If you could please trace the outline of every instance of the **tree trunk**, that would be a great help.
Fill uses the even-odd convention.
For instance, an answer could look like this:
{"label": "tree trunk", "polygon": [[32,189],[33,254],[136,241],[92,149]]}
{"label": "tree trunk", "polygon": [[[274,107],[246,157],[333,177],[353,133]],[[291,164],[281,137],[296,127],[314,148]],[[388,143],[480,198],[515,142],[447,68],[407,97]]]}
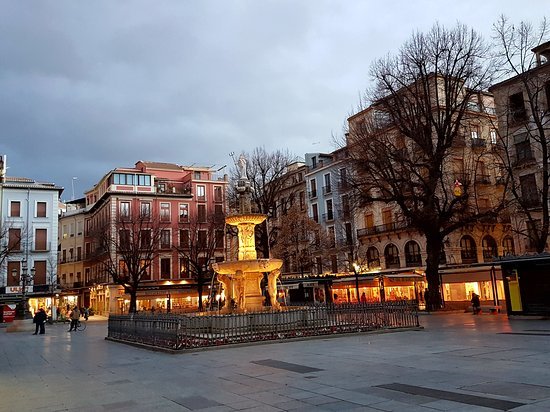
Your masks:
{"label": "tree trunk", "polygon": [[129,313],[130,314],[137,312],[137,287],[131,287],[129,291],[130,296]]}
{"label": "tree trunk", "polygon": [[437,310],[442,307],[442,301],[440,291],[439,265],[442,248],[442,236],[438,233],[427,234],[426,235],[426,250],[427,254],[426,265],[426,278],[428,285],[428,289],[425,295],[426,308],[428,311]]}
{"label": "tree trunk", "polygon": [[269,244],[269,236],[267,223],[267,219],[261,224],[260,231],[260,250],[263,254],[263,258],[269,258],[269,253],[270,249]]}

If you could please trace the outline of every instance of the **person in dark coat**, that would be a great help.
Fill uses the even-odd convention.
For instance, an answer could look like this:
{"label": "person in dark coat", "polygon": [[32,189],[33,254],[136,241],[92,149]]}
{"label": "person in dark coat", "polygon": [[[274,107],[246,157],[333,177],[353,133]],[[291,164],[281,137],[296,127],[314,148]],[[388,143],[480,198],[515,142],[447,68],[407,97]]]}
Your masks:
{"label": "person in dark coat", "polygon": [[480,299],[478,294],[474,293],[473,292],[471,301],[473,309],[473,314],[476,315],[480,313],[481,312],[480,305]]}
{"label": "person in dark coat", "polygon": [[35,314],[33,320],[35,324],[35,332],[32,334],[34,335],[38,334],[38,332],[41,334],[45,334],[45,323],[47,319],[47,315],[43,308],[40,308]]}

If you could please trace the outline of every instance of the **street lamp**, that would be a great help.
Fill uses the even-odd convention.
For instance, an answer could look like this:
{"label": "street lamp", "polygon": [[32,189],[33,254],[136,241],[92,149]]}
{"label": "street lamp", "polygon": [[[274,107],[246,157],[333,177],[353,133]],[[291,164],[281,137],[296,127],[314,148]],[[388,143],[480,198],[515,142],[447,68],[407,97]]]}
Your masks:
{"label": "street lamp", "polygon": [[356,295],[357,302],[360,302],[359,287],[359,279],[358,272],[360,268],[358,264],[354,262],[353,264],[353,268],[355,276]]}
{"label": "street lamp", "polygon": [[[27,285],[32,281],[35,275],[35,267],[31,268],[29,273],[27,262],[24,260],[21,267],[21,275],[19,280],[22,286],[22,301],[18,310],[18,314],[21,319],[27,319],[31,318],[30,312],[28,310],[28,306],[26,300],[26,289]],[[12,271],[12,277],[17,280],[18,271],[14,268]]]}

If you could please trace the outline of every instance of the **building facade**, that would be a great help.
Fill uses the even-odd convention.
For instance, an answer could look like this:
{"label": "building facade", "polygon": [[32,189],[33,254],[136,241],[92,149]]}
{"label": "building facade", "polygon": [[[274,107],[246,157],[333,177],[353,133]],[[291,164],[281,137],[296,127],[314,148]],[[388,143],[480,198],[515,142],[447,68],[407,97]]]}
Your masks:
{"label": "building facade", "polygon": [[[228,182],[226,176],[218,177],[211,169],[203,167],[187,167],[174,164],[138,161],[134,168],[118,168],[109,172],[90,190],[85,193],[86,205],[84,228],[84,283],[90,287],[90,305],[96,313],[120,313],[128,311],[129,297],[125,288],[113,282],[105,268],[106,255],[96,235],[98,227],[108,224],[117,237],[116,219],[129,219],[139,215],[144,224],[141,233],[159,231],[158,244],[146,275],[142,277],[138,293],[137,310],[196,310],[198,305],[197,282],[190,268],[189,259],[197,259],[204,270],[209,271],[209,265],[214,261],[224,260],[225,250],[225,236],[223,224],[212,232],[210,224],[222,222],[227,209],[226,189]],[[186,253],[198,244],[207,244],[212,236],[216,236],[214,253],[206,257],[199,249],[196,256]],[[202,299],[209,298],[207,289]]]}
{"label": "building facade", "polygon": [[64,189],[54,184],[41,182],[28,178],[11,177],[6,175],[6,157],[3,157],[0,178],[0,221],[2,233],[1,241],[2,257],[0,272],[1,300],[6,303],[19,303],[25,293],[29,308],[33,312],[42,307],[51,313],[54,306],[57,281],[57,233],[58,229],[59,197]]}

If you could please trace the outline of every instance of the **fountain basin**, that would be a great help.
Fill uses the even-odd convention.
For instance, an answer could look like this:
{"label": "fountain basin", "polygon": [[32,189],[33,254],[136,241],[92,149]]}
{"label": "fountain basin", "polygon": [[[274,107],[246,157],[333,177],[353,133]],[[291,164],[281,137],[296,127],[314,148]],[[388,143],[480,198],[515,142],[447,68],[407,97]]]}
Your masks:
{"label": "fountain basin", "polygon": [[278,269],[282,266],[283,262],[281,259],[259,259],[243,260],[223,262],[213,263],[212,267],[216,273],[227,275],[235,275],[238,270],[242,271],[244,273],[270,272],[274,270]]}
{"label": "fountain basin", "polygon": [[256,225],[261,223],[268,217],[264,214],[252,213],[247,214],[243,214],[228,216],[225,218],[226,223],[234,226],[238,226],[240,224],[252,224]]}

